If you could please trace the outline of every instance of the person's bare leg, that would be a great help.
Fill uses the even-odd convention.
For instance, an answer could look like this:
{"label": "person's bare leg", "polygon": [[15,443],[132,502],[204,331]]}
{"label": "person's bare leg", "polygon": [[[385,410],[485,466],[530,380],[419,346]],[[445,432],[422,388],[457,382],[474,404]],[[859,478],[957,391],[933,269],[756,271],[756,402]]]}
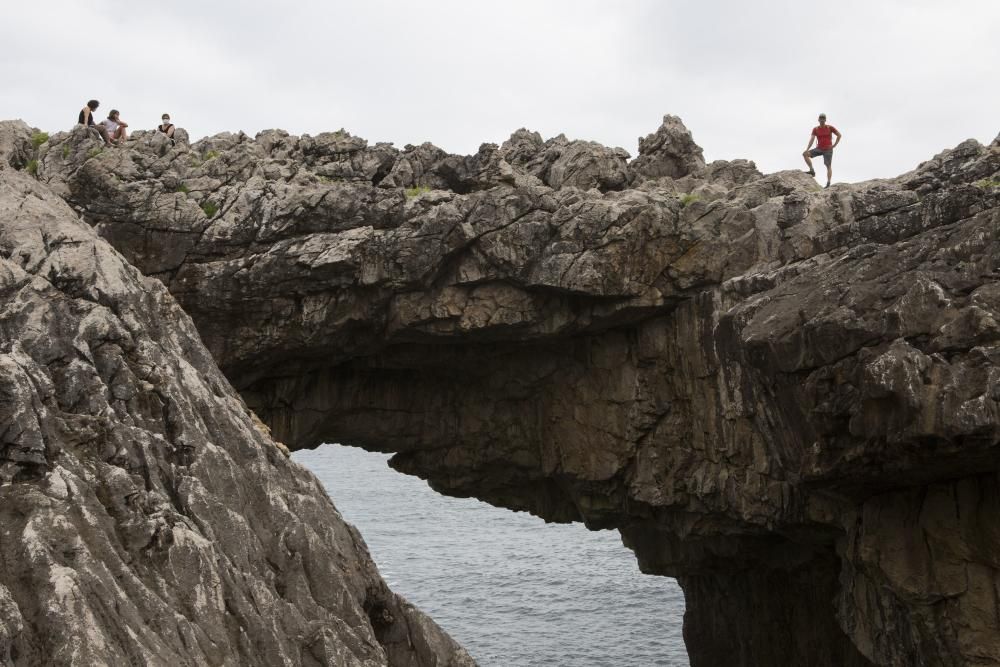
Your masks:
{"label": "person's bare leg", "polygon": [[827,167],[827,187],[831,184],[832,178],[832,164],[828,164]]}
{"label": "person's bare leg", "polygon": [[808,152],[804,152],[803,157],[808,167],[808,172],[814,175],[814,169],[810,158]]}

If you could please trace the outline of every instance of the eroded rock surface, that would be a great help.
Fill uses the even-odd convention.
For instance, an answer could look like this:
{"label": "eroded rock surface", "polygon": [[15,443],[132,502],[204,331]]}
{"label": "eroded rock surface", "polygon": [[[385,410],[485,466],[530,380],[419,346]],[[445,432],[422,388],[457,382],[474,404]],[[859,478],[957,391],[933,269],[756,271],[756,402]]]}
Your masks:
{"label": "eroded rock surface", "polygon": [[223,135],[173,148],[139,133],[127,148],[95,154],[86,135],[55,135],[41,148],[39,175],[136,266],[163,281],[190,315],[222,370],[282,440],[297,448],[335,440],[395,452],[393,466],[424,477],[445,494],[468,495],[555,520],[618,528],[646,571],[677,576],[687,595],[685,634],[693,665],[1000,665],[1000,494],[998,480],[1000,373],[1000,146],[968,141],[898,178],[822,190],[800,171],[761,175],[748,160],[705,162],[680,120],[668,115],[630,163],[624,152],[519,130],[500,147],[485,144],[475,156],[450,156],[429,144],[400,151],[339,132],[316,137]]}
{"label": "eroded rock surface", "polygon": [[[27,174],[0,164],[0,665],[90,666],[95,665],[395,665],[417,667],[474,665],[470,657],[424,615],[386,588],[355,529],[342,520],[315,478],[288,458],[286,449],[272,439],[221,374],[188,317],[158,280],[142,276],[92,230],[53,192]],[[21,146],[28,128],[6,123],[0,130],[0,147]],[[94,146],[82,135],[81,156]]]}

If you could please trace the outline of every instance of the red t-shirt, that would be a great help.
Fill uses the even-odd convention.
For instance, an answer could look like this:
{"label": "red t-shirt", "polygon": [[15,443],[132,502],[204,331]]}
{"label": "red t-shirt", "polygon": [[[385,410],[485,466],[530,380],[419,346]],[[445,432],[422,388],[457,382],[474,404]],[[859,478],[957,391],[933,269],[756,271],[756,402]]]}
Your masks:
{"label": "red t-shirt", "polygon": [[812,133],[817,139],[817,147],[822,150],[830,149],[832,146],[832,133],[837,130],[831,125],[826,125],[824,126],[818,126],[813,129]]}

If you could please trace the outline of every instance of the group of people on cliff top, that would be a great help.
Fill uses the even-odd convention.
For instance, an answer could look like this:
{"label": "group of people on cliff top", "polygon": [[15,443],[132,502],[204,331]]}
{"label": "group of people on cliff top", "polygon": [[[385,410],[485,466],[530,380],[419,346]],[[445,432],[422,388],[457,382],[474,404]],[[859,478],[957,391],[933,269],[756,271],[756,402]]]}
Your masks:
{"label": "group of people on cliff top", "polygon": [[[813,128],[806,149],[802,155],[808,167],[807,173],[812,176],[816,175],[811,159],[822,156],[827,170],[826,188],[830,186],[832,178],[832,164],[833,150],[840,142],[842,135],[834,126],[827,124],[826,113],[820,113],[818,117],[819,125]],[[97,124],[94,119],[94,113],[100,104],[97,100],[89,100],[79,113],[78,123],[95,129],[100,135],[107,145],[122,145],[126,139],[128,124],[123,121],[118,110],[112,109],[106,119]],[[164,113],[161,119],[161,124],[157,126],[157,131],[163,133],[172,141],[175,129],[168,114]],[[812,148],[815,141],[816,147]]]}
{"label": "group of people on cliff top", "polygon": [[[100,104],[98,100],[89,100],[85,106],[79,111],[78,123],[97,131],[107,146],[120,145],[124,143],[127,137],[128,124],[120,118],[120,111],[112,109],[105,120],[95,123],[94,114]],[[170,121],[170,114],[164,113],[161,119],[161,124],[157,126],[157,131],[163,133],[173,142],[175,127]]]}

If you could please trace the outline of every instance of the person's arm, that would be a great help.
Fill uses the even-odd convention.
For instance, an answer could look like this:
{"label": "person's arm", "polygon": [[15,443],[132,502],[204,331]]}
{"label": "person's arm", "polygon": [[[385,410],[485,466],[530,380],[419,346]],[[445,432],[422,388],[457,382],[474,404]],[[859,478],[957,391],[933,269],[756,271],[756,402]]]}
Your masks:
{"label": "person's arm", "polygon": [[167,129],[166,134],[168,137],[172,139],[174,135],[174,131],[175,127],[173,124],[170,124]]}
{"label": "person's arm", "polygon": [[836,134],[836,139],[831,148],[835,148],[839,143],[841,139],[842,135],[841,134],[837,129],[833,128],[832,127],[832,132],[835,136]]}
{"label": "person's arm", "polygon": [[122,127],[128,127],[128,124],[119,118],[117,122]]}
{"label": "person's arm", "polygon": [[814,132],[810,134],[810,136],[809,141],[806,149],[804,150],[808,151],[810,150],[816,138]]}

